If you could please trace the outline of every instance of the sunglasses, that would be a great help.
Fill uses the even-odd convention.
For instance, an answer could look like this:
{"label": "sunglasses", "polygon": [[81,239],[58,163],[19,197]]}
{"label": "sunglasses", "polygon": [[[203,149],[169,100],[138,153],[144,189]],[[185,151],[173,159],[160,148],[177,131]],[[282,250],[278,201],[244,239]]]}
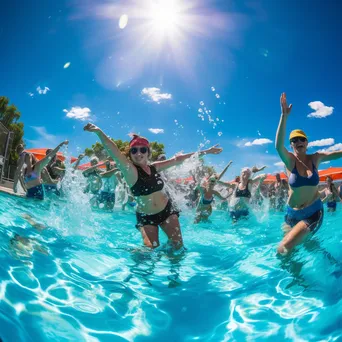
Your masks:
{"label": "sunglasses", "polygon": [[146,154],[148,152],[148,148],[147,147],[143,147],[137,148],[138,147],[134,147],[130,149],[130,153],[133,155],[137,154],[139,152],[142,154]]}
{"label": "sunglasses", "polygon": [[295,137],[291,139],[290,142],[290,143],[305,142],[307,139],[303,137]]}

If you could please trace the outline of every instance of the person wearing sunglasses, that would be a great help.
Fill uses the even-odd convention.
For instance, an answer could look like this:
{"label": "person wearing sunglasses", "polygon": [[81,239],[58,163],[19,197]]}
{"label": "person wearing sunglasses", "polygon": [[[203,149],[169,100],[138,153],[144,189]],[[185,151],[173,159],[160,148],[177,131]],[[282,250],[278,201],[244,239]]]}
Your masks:
{"label": "person wearing sunglasses", "polygon": [[[93,132],[97,134],[110,156],[115,160],[125,179],[133,195],[137,201],[137,212],[136,210],[137,224],[136,226],[142,234],[144,245],[150,248],[155,248],[159,246],[159,226],[163,229],[174,248],[178,249],[182,247],[183,243],[179,220],[179,211],[175,207],[167,193],[163,191],[164,187],[164,182],[159,172],[180,164],[184,161],[196,153],[181,154],[167,160],[156,162],[150,164],[149,159],[151,155],[150,145],[147,139],[134,134],[129,144],[129,149],[127,155],[122,154],[116,144],[98,127],[90,123],[83,127],[85,131]],[[199,152],[199,155],[208,154],[217,154],[221,152],[221,148],[215,146],[204,151]]]}
{"label": "person wearing sunglasses", "polygon": [[293,152],[289,152],[285,147],[286,124],[292,108],[292,104],[288,106],[287,101],[286,94],[283,92],[280,98],[281,112],[281,116],[276,136],[276,148],[280,157],[284,163],[288,174],[288,183],[290,188],[284,227],[283,227],[286,234],[277,249],[278,253],[282,255],[288,254],[295,246],[299,244],[311,233],[315,233],[321,225],[323,220],[323,206],[318,189],[319,179],[318,168],[319,164],[326,161],[335,160],[342,157],[342,151],[328,152],[317,152],[313,154],[307,154],[308,141],[307,136],[302,130],[298,129],[291,131],[289,138],[290,144]]}
{"label": "person wearing sunglasses", "polygon": [[205,178],[200,186],[197,187],[200,193],[200,199],[197,206],[196,211],[196,216],[194,222],[196,224],[202,222],[208,222],[209,217],[212,213],[212,204],[214,200],[214,195],[222,200],[226,200],[229,196],[225,197],[222,196],[219,191],[215,190],[217,183],[223,176],[231,164],[232,162],[231,160],[220,175],[216,174],[211,175],[209,178]]}

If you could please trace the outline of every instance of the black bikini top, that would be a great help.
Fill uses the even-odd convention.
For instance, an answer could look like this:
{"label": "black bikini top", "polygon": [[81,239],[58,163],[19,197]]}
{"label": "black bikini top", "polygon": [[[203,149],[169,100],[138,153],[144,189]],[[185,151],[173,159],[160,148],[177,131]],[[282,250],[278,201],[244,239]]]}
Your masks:
{"label": "black bikini top", "polygon": [[248,188],[248,184],[247,182],[246,188],[242,190],[239,189],[239,183],[236,189],[235,196],[237,197],[241,197],[250,198],[251,196],[251,194]]}
{"label": "black bikini top", "polygon": [[151,174],[150,175],[145,172],[142,168],[136,165],[134,166],[137,168],[138,174],[138,179],[136,183],[131,187],[131,191],[134,196],[146,196],[158,191],[162,190],[164,186],[164,182],[161,176],[157,171],[155,167],[152,164],[150,167]]}

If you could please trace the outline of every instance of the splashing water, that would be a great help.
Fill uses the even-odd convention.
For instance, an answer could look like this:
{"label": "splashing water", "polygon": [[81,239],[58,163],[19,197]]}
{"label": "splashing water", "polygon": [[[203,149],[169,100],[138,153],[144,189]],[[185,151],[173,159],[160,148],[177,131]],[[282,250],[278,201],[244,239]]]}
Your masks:
{"label": "splashing water", "polygon": [[[342,309],[341,292],[341,247],[342,232],[338,228],[342,217],[340,203],[335,214],[326,213],[324,224],[312,239],[303,244],[290,259],[278,259],[275,254],[276,247],[282,236],[280,227],[284,214],[268,213],[267,204],[255,209],[249,220],[232,224],[226,211],[214,210],[210,223],[193,225],[194,212],[187,209],[183,196],[172,187],[168,189],[182,209],[180,220],[187,252],[175,253],[168,249],[164,233],[160,233],[163,246],[152,252],[141,247],[141,236],[135,228],[135,212],[121,212],[117,206],[114,214],[90,210],[89,196],[83,193],[78,181],[84,180],[68,170],[63,186],[66,198],[52,198],[42,202],[0,194],[0,245],[1,251],[0,310],[1,338],[5,341],[133,341],[138,340],[161,341],[205,340],[218,341],[275,340],[279,341],[318,340],[339,340],[342,335],[339,313]],[[180,168],[171,169],[166,175],[170,179],[188,177],[190,170],[201,167],[200,159],[193,157]],[[26,218],[28,214],[31,218],[30,224]],[[35,229],[46,226],[44,230]]]}

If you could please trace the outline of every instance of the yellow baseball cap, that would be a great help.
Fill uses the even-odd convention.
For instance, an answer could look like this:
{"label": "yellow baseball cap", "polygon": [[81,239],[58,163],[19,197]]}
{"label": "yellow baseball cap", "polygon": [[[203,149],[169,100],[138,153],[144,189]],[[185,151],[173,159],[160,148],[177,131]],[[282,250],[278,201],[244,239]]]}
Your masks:
{"label": "yellow baseball cap", "polygon": [[308,140],[307,136],[304,131],[303,131],[299,129],[297,129],[293,130],[290,134],[289,139],[290,140],[293,138],[298,137],[302,137]]}

